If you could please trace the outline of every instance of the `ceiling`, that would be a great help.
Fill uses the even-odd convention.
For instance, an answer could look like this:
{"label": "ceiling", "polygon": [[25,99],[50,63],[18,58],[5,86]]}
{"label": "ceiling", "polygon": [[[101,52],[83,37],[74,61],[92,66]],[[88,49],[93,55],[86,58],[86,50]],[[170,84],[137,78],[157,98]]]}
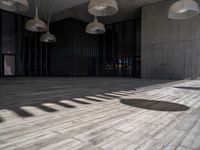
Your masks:
{"label": "ceiling", "polygon": [[[89,0],[54,0],[53,10],[52,21],[57,21],[66,18],[71,17],[82,20],[88,22],[92,20],[93,16],[90,15],[87,10]],[[119,11],[116,15],[107,17],[100,17],[99,20],[106,24],[112,23],[139,17],[140,15],[140,8],[145,5],[147,5],[161,1],[165,1],[163,0],[117,0],[118,5],[119,7]],[[44,11],[48,11],[49,7],[49,1],[52,1],[50,0],[41,0],[40,11],[40,16],[44,16],[42,15]],[[22,13],[21,14],[28,16],[34,16],[34,2],[33,0],[29,0],[29,3],[30,7],[28,12]]]}
{"label": "ceiling", "polygon": [[[55,14],[61,11],[66,10],[73,7],[81,4],[84,3],[88,2],[88,0],[53,0],[53,14]],[[40,7],[39,6],[40,16],[41,16],[44,11],[49,11],[50,7],[51,0],[40,0]],[[29,8],[28,12],[21,12],[20,14],[28,16],[33,16],[35,12],[35,0],[28,0],[29,4]],[[37,3],[39,0],[36,0]]]}

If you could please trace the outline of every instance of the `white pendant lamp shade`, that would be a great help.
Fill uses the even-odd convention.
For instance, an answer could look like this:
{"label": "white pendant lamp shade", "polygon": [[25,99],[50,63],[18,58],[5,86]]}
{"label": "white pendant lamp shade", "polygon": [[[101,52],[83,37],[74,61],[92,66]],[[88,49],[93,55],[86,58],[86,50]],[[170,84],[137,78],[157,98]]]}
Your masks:
{"label": "white pendant lamp shade", "polygon": [[169,9],[168,16],[169,19],[185,19],[189,18],[194,17],[200,13],[200,9],[198,4],[195,1],[191,0],[180,0],[178,1],[173,4],[172,5]]}
{"label": "white pendant lamp shade", "polygon": [[0,9],[2,9],[8,11],[16,12],[17,11],[27,11],[29,7],[28,2],[27,0],[0,0]]}
{"label": "white pendant lamp shade", "polygon": [[116,14],[118,11],[118,6],[116,0],[90,0],[89,6],[88,9],[89,13],[95,16],[110,16]]}
{"label": "white pendant lamp shade", "polygon": [[34,32],[43,32],[47,31],[47,27],[45,22],[39,19],[38,14],[38,10],[40,3],[41,0],[35,0],[35,10],[36,8],[35,13],[35,17],[32,19],[28,21],[27,21],[25,26],[26,30]]}
{"label": "white pendant lamp shade", "polygon": [[95,17],[94,21],[88,24],[86,28],[86,33],[91,34],[104,34],[106,32],[105,27],[102,23],[98,22],[97,17]]}
{"label": "white pendant lamp shade", "polygon": [[42,35],[40,39],[41,42],[49,43],[56,42],[56,37],[48,31],[47,33]]}
{"label": "white pendant lamp shade", "polygon": [[26,22],[26,27],[25,25],[26,30],[34,32],[43,32],[47,31],[47,27],[44,21],[40,20],[36,15],[36,17]]}

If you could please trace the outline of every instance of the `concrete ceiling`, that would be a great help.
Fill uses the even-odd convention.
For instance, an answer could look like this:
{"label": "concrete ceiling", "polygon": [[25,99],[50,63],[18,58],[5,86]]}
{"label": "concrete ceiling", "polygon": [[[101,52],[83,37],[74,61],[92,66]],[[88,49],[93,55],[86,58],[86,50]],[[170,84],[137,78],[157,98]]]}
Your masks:
{"label": "concrete ceiling", "polygon": [[[55,14],[62,11],[72,8],[83,3],[85,3],[89,1],[87,0],[53,0],[53,14]],[[49,11],[50,7],[51,0],[40,0],[40,2],[39,12],[40,16],[44,16],[43,15],[44,10],[45,12]],[[20,12],[18,13],[26,16],[33,17],[35,13],[35,4],[34,0],[28,0],[29,4],[29,10],[26,12]],[[39,0],[36,0],[38,2]]]}
{"label": "concrete ceiling", "polygon": [[[53,10],[52,21],[57,21],[66,18],[71,17],[82,20],[88,22],[92,21],[94,17],[90,15],[87,10],[89,0],[54,0],[54,5]],[[139,17],[140,15],[140,8],[143,6],[162,1],[165,1],[163,0],[117,0],[117,1],[119,8],[119,12],[115,15],[107,17],[100,17],[99,20],[106,24],[112,23]],[[48,11],[49,5],[49,0],[41,0],[40,12],[40,16],[42,16],[42,12],[47,11]],[[24,13],[22,13],[23,15],[32,16],[34,15],[34,2],[33,0],[29,0],[30,6],[30,8],[28,12]]]}

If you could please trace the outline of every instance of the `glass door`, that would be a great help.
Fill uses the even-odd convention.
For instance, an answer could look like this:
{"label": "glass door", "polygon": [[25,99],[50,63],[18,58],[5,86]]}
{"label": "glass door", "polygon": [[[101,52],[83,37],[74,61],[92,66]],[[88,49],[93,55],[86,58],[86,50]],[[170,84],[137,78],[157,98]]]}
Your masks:
{"label": "glass door", "polygon": [[10,55],[6,54],[4,55],[3,56],[3,67],[4,65],[3,69],[4,67],[3,72],[4,76],[15,76],[15,55]]}

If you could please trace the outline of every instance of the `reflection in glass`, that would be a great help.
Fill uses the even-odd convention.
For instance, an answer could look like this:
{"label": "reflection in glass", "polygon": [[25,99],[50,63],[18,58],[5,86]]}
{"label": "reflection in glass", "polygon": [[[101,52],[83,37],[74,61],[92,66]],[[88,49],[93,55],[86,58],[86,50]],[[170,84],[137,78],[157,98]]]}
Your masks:
{"label": "reflection in glass", "polygon": [[15,56],[7,55],[5,55],[4,58],[4,76],[14,76],[15,74]]}
{"label": "reflection in glass", "polygon": [[122,76],[132,76],[133,62],[133,58],[129,57],[122,57],[118,58],[119,57],[115,58],[114,57],[114,62],[113,62],[111,57],[110,60],[111,60],[110,62],[108,58],[107,61],[105,68],[106,74],[107,75]]}

